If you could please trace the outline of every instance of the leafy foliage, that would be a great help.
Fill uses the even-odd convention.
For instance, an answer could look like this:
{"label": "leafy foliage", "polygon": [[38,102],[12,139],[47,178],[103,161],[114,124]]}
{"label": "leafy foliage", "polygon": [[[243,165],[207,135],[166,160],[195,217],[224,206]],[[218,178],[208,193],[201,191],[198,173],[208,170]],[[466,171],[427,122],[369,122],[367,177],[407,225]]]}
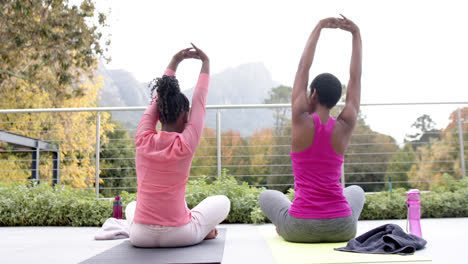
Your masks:
{"label": "leafy foliage", "polygon": [[[450,175],[446,174],[443,178],[443,182],[436,187],[430,192],[421,192],[421,218],[427,218],[463,217],[468,217],[468,178],[456,182]],[[366,200],[361,214],[359,219],[362,220],[401,219],[405,219],[407,215],[406,189],[398,188],[391,193],[384,191],[366,195]],[[287,195],[291,201],[294,197],[294,190],[290,189]]]}
{"label": "leafy foliage", "polygon": [[385,186],[384,181],[385,174],[387,170],[388,163],[392,157],[391,155],[379,154],[377,153],[392,153],[397,151],[398,149],[394,139],[389,136],[374,131],[365,123],[364,118],[360,117],[353,133],[350,144],[345,155],[345,165],[344,167],[347,186],[348,185],[358,184],[367,192],[373,192],[382,190]]}
{"label": "leafy foliage", "polygon": [[[48,225],[99,226],[108,218],[112,216],[112,201],[96,199],[94,192],[87,190],[77,190],[64,186],[51,187],[44,184],[29,186],[22,184],[2,184],[0,188],[0,226],[15,226],[24,225],[43,226]],[[239,185],[234,178],[224,175],[209,184],[206,178],[188,181],[186,200],[189,207],[193,208],[206,197],[219,194],[226,195],[231,201],[231,211],[225,223],[260,223],[268,221],[263,214],[258,203],[258,196],[265,188],[250,187],[245,183]],[[423,218],[436,217],[468,217],[468,179],[457,181],[453,180],[449,175],[444,175],[444,183],[429,192],[422,192],[421,197],[421,212]],[[365,204],[359,220],[396,219],[405,219],[407,214],[405,189],[396,189],[391,196],[388,192],[367,195]],[[123,191],[122,198],[124,205],[136,200],[136,195]],[[294,196],[294,190],[290,189],[286,195],[291,201]]]}
{"label": "leafy foliage", "polygon": [[[291,112],[290,108],[277,108],[273,110],[275,123],[274,124],[274,130],[273,143],[276,147],[272,148],[271,152],[272,156],[269,158],[270,164],[274,165],[269,168],[269,173],[270,175],[267,179],[267,183],[272,187],[270,188],[285,192],[293,183],[292,166],[286,166],[291,164],[290,154],[291,134]],[[277,103],[290,103],[291,101],[292,87],[285,86],[281,85],[272,89],[269,94],[269,98],[265,99],[264,103],[274,104]]]}
{"label": "leafy foliage", "polygon": [[[269,93],[269,98],[265,98],[264,103],[267,104],[290,103],[291,101],[292,87],[282,85],[273,88]],[[290,108],[276,108],[272,111],[274,111],[275,125],[274,124],[275,130],[276,135],[282,134],[284,128],[290,121],[289,117],[291,112]]]}
{"label": "leafy foliage", "polygon": [[[79,79],[81,75],[89,74],[88,70],[94,67],[97,55],[103,55],[109,42],[108,40],[104,46],[101,43],[102,34],[98,26],[105,26],[106,17],[104,13],[95,14],[95,7],[92,0],[81,1],[80,6],[70,5],[68,0],[47,0],[33,1],[7,0],[2,2],[2,8],[0,18],[0,87],[2,91],[7,87],[14,85],[17,79],[21,79],[54,93],[57,98],[77,95],[78,89],[59,89],[68,87]],[[97,23],[93,24],[89,23],[91,19],[95,19]],[[51,78],[44,78],[46,73]]]}
{"label": "leafy foliage", "polygon": [[[103,79],[93,76],[98,56],[103,56],[108,43],[101,46],[102,36],[100,30],[105,24],[106,16],[96,11],[92,0],[82,0],[79,6],[69,4],[68,0],[52,0],[30,1],[8,0],[2,2],[2,9],[0,13],[0,108],[11,109],[76,107],[96,107]],[[8,114],[0,115],[0,129],[57,144],[61,152],[61,181],[74,187],[83,188],[93,185],[96,132],[96,114],[91,112],[71,112],[67,113],[46,113]],[[0,164],[2,171],[13,172],[0,175],[1,179],[25,180],[28,176],[29,163],[23,160],[31,158],[23,154],[17,155],[9,152],[2,153],[0,158],[10,160]],[[40,168],[42,180],[52,178],[52,160],[41,160]],[[113,125],[108,123],[109,114],[101,113],[101,131],[112,130]],[[103,143],[106,143],[106,136],[102,131],[100,136]]]}
{"label": "leafy foliage", "polygon": [[135,164],[134,139],[130,137],[130,135],[127,130],[126,131],[119,121],[111,121],[115,125],[115,129],[106,132],[106,136],[109,140],[101,147],[100,160],[101,160],[100,167],[101,170],[100,175],[102,182],[100,185],[100,194],[104,197],[110,197],[117,196],[123,187],[124,189],[135,192],[137,186]]}
{"label": "leafy foliage", "polygon": [[215,165],[217,161],[216,136],[216,131],[212,128],[204,128],[202,134],[200,142],[195,153],[190,172],[190,175],[197,176],[205,175],[210,176],[217,175],[217,168]]}
{"label": "leafy foliage", "polygon": [[[265,188],[249,187],[246,181],[239,185],[234,177],[227,176],[227,170],[223,168],[222,176],[217,178],[213,181],[207,177],[203,177],[195,180],[190,180],[187,185],[186,192],[186,201],[189,208],[193,208],[206,198],[210,196],[219,195],[225,195],[230,199],[231,203],[230,213],[224,223],[261,223],[266,221],[266,219],[262,212],[258,203],[258,197]],[[127,204],[132,201],[136,201],[136,195],[123,192],[122,197],[123,202]]]}
{"label": "leafy foliage", "polygon": [[100,226],[106,219],[112,215],[112,203],[109,201],[98,200],[93,192],[73,189],[66,186],[58,186],[52,187],[45,184],[40,184],[31,186],[16,183],[18,184],[0,185],[0,226],[69,226]]}
{"label": "leafy foliage", "polygon": [[[415,150],[419,153],[416,157],[417,163],[412,166],[408,174],[410,181],[414,182],[413,186],[422,189],[430,189],[437,185],[438,182],[443,182],[442,176],[446,173],[450,174],[456,179],[462,179],[460,156],[460,150],[458,130],[458,122],[457,111],[453,111],[450,116],[450,122],[447,126],[441,133],[440,140],[435,138],[430,139],[430,144],[421,145]],[[463,139],[465,143],[468,139],[468,123],[463,123],[462,127]],[[468,114],[468,107],[461,109],[461,118],[465,121]],[[465,145],[465,158],[468,153],[466,146]]]}
{"label": "leafy foliage", "polygon": [[413,134],[410,134],[406,135],[409,141],[414,142],[420,143],[425,142],[429,142],[430,138],[440,139],[440,135],[438,130],[436,129],[435,128],[436,124],[429,115],[425,114],[421,115],[423,116],[418,117],[411,127],[418,131]]}
{"label": "leafy foliage", "polygon": [[263,188],[249,187],[246,181],[239,185],[235,178],[224,175],[221,177],[216,179],[212,184],[208,184],[205,178],[188,182],[186,200],[189,208],[193,208],[204,199],[213,195],[225,195],[231,200],[231,210],[225,222],[230,223],[260,223],[265,221],[265,217],[261,211],[258,202],[258,195],[265,189]]}
{"label": "leafy foliage", "polygon": [[[433,191],[421,193],[421,214],[422,218],[464,217],[468,217],[468,178],[457,182],[447,177],[444,186],[437,187]],[[387,192],[382,192],[375,194],[366,196],[366,201],[360,219],[370,220],[385,219],[403,219],[407,217],[406,196],[406,191],[403,189],[397,189],[391,195]]]}
{"label": "leafy foliage", "polygon": [[[410,145],[406,145],[402,148],[397,150],[397,153],[392,155],[387,168],[385,178],[385,182],[389,182],[391,178],[393,188],[400,188],[409,189],[410,185],[408,181],[408,173],[413,165],[416,163],[416,155],[413,150],[413,149]],[[388,184],[386,184],[386,189],[388,189]]]}

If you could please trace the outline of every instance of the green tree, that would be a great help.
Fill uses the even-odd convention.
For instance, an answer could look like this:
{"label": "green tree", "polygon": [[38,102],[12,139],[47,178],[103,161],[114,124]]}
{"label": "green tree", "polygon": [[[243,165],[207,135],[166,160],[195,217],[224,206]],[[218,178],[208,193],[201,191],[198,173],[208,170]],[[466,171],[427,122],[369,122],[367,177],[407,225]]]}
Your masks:
{"label": "green tree", "polygon": [[[290,103],[291,101],[292,87],[281,85],[274,88],[269,92],[269,98],[266,98],[264,101],[265,104],[269,104]],[[275,122],[274,126],[275,130],[275,135],[279,135],[282,134],[284,126],[287,124],[290,119],[290,108],[273,108]]]}
{"label": "green tree", "polygon": [[410,189],[410,183],[408,183],[409,177],[408,179],[408,174],[411,168],[416,162],[416,155],[411,145],[407,144],[405,146],[397,151],[397,153],[392,155],[387,168],[387,172],[385,176],[385,182],[389,182],[391,178],[393,188],[399,188]]}
{"label": "green tree", "polygon": [[413,134],[407,134],[407,141],[413,142],[414,148],[422,144],[429,143],[431,139],[435,139],[440,140],[441,136],[439,130],[435,128],[436,124],[429,115],[423,114],[422,116],[418,117],[411,127],[417,131]]}
{"label": "green tree", "polygon": [[[4,93],[9,92],[8,88],[14,87],[17,79],[21,79],[39,86],[56,97],[56,107],[60,107],[63,100],[69,97],[79,95],[84,92],[80,87],[75,85],[82,75],[85,79],[95,67],[96,61],[96,56],[103,55],[110,42],[107,40],[103,48],[101,44],[102,38],[101,28],[105,25],[106,17],[105,13],[96,13],[93,1],[89,0],[82,1],[80,6],[70,5],[68,0],[42,0],[36,1],[4,0],[2,4],[0,23],[0,92]],[[92,19],[97,20],[95,24],[88,23]],[[43,77],[47,71],[49,78]]]}
{"label": "green tree", "polygon": [[135,160],[134,141],[133,139],[123,125],[118,121],[111,121],[116,127],[112,130],[106,131],[106,135],[109,140],[102,146],[102,150],[100,154],[100,176],[101,180],[100,187],[100,194],[106,197],[110,197],[118,195],[124,190],[128,192],[136,192],[137,183],[136,179]]}
{"label": "green tree", "polygon": [[[275,108],[273,116],[275,121],[274,128],[273,142],[274,146],[271,151],[271,156],[265,158],[269,159],[269,163],[273,165],[269,167],[269,175],[267,179],[267,184],[273,189],[279,190],[284,192],[290,188],[294,182],[294,178],[292,175],[292,171],[290,155],[291,127],[291,113],[290,108]],[[290,103],[291,101],[292,87],[285,86],[281,85],[272,89],[269,94],[269,98],[265,99],[264,103],[274,104],[281,103]]]}
{"label": "green tree", "polygon": [[346,152],[344,169],[345,173],[345,178],[347,185],[356,184],[361,186],[366,191],[379,191],[383,189],[385,185],[385,176],[389,162],[392,156],[385,153],[394,153],[399,149],[393,138],[389,136],[373,131],[366,123],[364,118],[360,115],[356,126],[353,132],[350,143]]}
{"label": "green tree", "polygon": [[[102,37],[100,30],[105,24],[106,16],[95,11],[94,3],[89,0],[83,0],[79,6],[70,5],[68,1],[50,0],[31,1],[7,0],[2,2],[2,9],[0,13],[0,108],[26,108],[97,107],[97,99],[103,80],[94,76],[98,57],[103,57],[104,51],[108,44],[101,45]],[[93,185],[93,162],[96,137],[96,115],[90,112],[64,113],[10,114],[0,115],[0,129],[59,144],[61,152],[61,182],[83,188]],[[113,125],[107,122],[109,115],[102,112],[101,119],[101,130],[111,130]],[[41,178],[51,178],[51,172],[41,168]],[[50,170],[50,161],[40,164]],[[106,143],[106,136],[102,131],[101,140]],[[14,165],[12,169],[21,169],[21,165]]]}

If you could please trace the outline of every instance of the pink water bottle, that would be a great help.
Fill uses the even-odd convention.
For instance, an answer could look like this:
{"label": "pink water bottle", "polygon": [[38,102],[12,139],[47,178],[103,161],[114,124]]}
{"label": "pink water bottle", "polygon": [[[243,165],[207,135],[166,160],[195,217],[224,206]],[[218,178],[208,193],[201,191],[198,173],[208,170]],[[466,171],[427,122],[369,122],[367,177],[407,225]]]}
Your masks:
{"label": "pink water bottle", "polygon": [[409,223],[409,230],[410,234],[412,234],[422,238],[422,235],[420,221],[421,215],[420,210],[421,206],[420,201],[420,193],[418,189],[411,189],[407,194],[408,219]]}
{"label": "pink water bottle", "polygon": [[117,219],[122,219],[122,201],[120,200],[120,196],[116,196],[113,205],[113,217]]}

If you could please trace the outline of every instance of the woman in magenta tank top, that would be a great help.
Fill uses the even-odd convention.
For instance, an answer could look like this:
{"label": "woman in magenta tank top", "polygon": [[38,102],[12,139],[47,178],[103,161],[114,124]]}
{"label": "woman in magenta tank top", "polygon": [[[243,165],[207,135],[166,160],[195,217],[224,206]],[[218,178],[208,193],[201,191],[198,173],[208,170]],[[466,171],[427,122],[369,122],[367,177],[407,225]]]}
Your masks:
{"label": "woman in magenta tank top", "polygon": [[[351,20],[344,18],[329,18],[321,20],[312,32],[307,42],[301,58],[294,82],[291,101],[292,105],[292,144],[291,157],[295,183],[295,197],[292,204],[282,192],[267,190],[260,195],[260,204],[263,211],[276,227],[279,234],[286,240],[296,242],[333,242],[346,241],[355,237],[357,224],[365,199],[363,189],[357,186],[350,186],[344,189],[340,183],[342,165],[344,161],[344,155],[357,120],[360,102],[361,56],[361,40],[359,28]],[[348,82],[345,106],[336,119],[330,116],[330,112],[340,99],[342,88],[340,81],[333,75],[329,73],[324,73],[317,76],[310,85],[310,96],[307,95],[308,78],[321,30],[326,28],[343,30],[352,33],[352,52],[349,83]]]}

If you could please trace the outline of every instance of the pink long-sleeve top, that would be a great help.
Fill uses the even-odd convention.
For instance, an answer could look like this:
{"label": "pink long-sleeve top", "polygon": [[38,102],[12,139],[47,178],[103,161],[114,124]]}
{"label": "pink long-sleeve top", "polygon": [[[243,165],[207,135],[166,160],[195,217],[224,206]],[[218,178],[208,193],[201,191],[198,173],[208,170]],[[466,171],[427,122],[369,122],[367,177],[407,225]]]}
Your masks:
{"label": "pink long-sleeve top", "polygon": [[[137,193],[137,205],[134,218],[135,223],[168,226],[181,226],[189,223],[191,219],[191,212],[187,206],[185,199],[186,186],[193,157],[200,140],[205,120],[205,108],[209,84],[209,75],[201,72],[192,99],[192,104],[188,123],[182,133],[161,131],[156,131],[156,125],[159,120],[156,99],[146,110],[138,126],[135,138],[136,153]],[[175,75],[174,71],[167,69],[164,75]]]}

